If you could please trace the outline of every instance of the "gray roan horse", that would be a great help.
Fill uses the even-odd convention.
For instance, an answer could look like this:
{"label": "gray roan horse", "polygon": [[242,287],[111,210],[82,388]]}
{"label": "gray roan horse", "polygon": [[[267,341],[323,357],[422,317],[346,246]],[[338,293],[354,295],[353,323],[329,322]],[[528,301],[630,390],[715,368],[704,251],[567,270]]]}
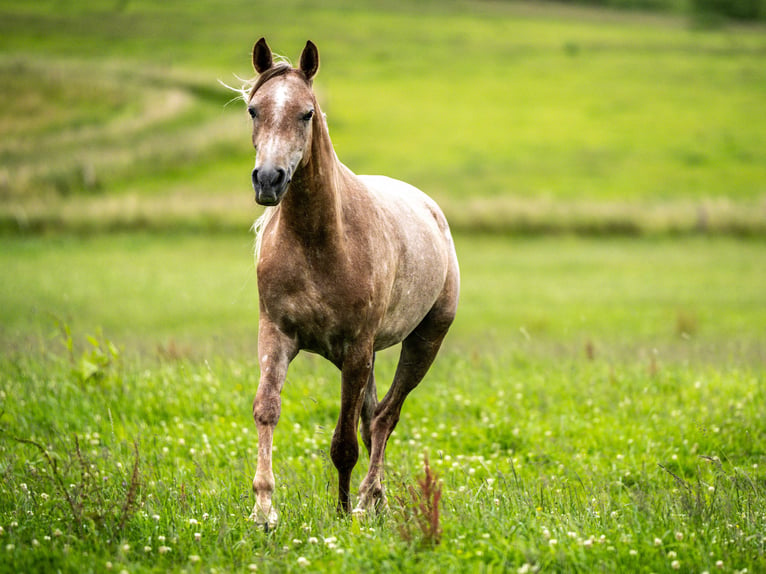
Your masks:
{"label": "gray roan horse", "polygon": [[[358,510],[379,509],[386,505],[382,479],[385,446],[399,418],[404,400],[426,374],[456,313],[459,287],[458,264],[448,225],[438,206],[415,187],[383,176],[357,176],[339,161],[332,146],[326,122],[312,89],[312,80],[319,67],[317,46],[308,41],[301,55],[299,69],[275,60],[264,38],[255,43],[252,62],[259,76],[243,93],[253,124],[252,141],[257,153],[252,178],[257,203],[268,206],[259,223],[257,272],[260,310],[258,344],[260,379],[252,410],[258,434],[257,470],[253,482],[256,501],[251,519],[267,530],[278,522],[272,499],[275,483],[272,468],[272,438],[281,411],[281,393],[289,364],[301,349],[322,355],[341,370],[341,407],[331,444],[331,458],[339,473],[339,511],[350,512],[350,478],[358,457],[357,431],[361,417],[361,435],[370,457],[368,473],[361,483]],[[375,352],[402,342],[401,356],[390,388],[383,399],[378,401],[373,370]]]}

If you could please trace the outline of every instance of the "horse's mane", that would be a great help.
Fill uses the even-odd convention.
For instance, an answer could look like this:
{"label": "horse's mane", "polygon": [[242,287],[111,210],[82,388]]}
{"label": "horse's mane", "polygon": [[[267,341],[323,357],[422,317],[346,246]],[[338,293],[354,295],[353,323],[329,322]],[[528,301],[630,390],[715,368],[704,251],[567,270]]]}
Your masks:
{"label": "horse's mane", "polygon": [[276,213],[278,205],[273,207],[266,207],[261,216],[257,218],[252,227],[255,234],[255,242],[254,255],[256,263],[259,259],[264,231],[268,224]]}

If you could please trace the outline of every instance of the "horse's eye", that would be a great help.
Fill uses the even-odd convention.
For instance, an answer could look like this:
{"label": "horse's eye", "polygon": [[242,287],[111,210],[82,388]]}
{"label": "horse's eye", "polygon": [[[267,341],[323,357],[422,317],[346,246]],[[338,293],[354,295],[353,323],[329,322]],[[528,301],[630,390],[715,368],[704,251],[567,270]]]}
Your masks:
{"label": "horse's eye", "polygon": [[258,115],[256,109],[253,107],[248,107],[248,112],[251,117],[251,118],[255,119]]}
{"label": "horse's eye", "polygon": [[307,112],[302,116],[302,120],[307,122],[311,120],[314,114],[314,110],[312,109]]}

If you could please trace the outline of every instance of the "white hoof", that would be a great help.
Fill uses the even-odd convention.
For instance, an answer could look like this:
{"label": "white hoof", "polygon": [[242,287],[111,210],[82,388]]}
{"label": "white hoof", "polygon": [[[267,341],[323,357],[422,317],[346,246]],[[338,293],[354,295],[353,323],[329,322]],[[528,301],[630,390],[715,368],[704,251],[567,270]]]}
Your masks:
{"label": "white hoof", "polygon": [[265,533],[276,528],[278,524],[278,516],[273,507],[270,507],[268,512],[264,512],[257,503],[256,503],[250,516],[249,515],[249,520],[255,523],[258,528],[262,528]]}

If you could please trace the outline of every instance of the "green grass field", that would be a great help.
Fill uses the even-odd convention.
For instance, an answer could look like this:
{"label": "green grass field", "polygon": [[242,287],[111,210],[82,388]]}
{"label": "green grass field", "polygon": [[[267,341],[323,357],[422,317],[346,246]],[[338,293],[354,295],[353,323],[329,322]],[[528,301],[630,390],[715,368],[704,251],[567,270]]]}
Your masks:
{"label": "green grass field", "polygon": [[[632,572],[766,572],[766,337],[766,114],[766,36],[762,25],[698,29],[682,16],[522,2],[243,2],[1,1],[0,6],[0,510],[0,572]],[[236,85],[251,74],[249,47],[262,34],[276,51],[296,59],[307,37],[319,45],[323,65],[316,83],[340,159],[359,173],[384,173],[415,183],[441,202],[456,232],[463,283],[458,317],[430,374],[408,400],[387,453],[388,513],[354,520],[336,515],[336,476],[328,451],[339,407],[339,376],[334,367],[312,355],[300,355],[289,371],[274,452],[281,526],[266,534],[248,522],[258,443],[250,409],[257,384],[257,295],[250,224],[259,213],[251,198],[249,128],[243,107],[217,80]],[[425,456],[441,491],[439,520],[422,521],[434,498],[422,497]],[[386,351],[375,362],[380,393],[396,368],[396,351]],[[355,489],[367,468],[362,456],[351,484]]]}
{"label": "green grass field", "polygon": [[761,27],[727,27],[702,32],[681,18],[511,2],[324,3],[316,6],[287,2],[196,2],[192,6],[146,2],[27,3],[5,0],[0,8],[0,125],[7,136],[0,144],[0,210],[4,229],[161,227],[179,223],[236,228],[252,217],[247,166],[252,160],[245,110],[217,80],[236,86],[252,73],[249,50],[262,34],[277,52],[296,58],[309,35],[320,47],[322,69],[316,83],[340,158],[358,173],[385,173],[416,184],[443,202],[455,226],[465,229],[688,231],[701,227],[738,233],[763,233],[766,168],[766,120],[760,110],[766,94],[766,38]]}

